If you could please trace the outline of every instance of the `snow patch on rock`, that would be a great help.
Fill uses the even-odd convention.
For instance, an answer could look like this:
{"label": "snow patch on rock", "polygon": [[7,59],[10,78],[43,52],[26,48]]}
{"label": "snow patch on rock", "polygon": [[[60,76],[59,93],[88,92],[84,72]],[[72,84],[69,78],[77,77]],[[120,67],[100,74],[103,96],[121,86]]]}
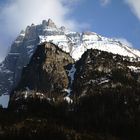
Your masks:
{"label": "snow patch on rock", "polygon": [[70,104],[74,103],[73,102],[73,101],[70,97],[66,96],[67,97],[64,97],[65,102],[66,101]]}
{"label": "snow patch on rock", "polygon": [[136,73],[140,73],[140,67],[132,66],[128,66],[128,68],[132,71]]}
{"label": "snow patch on rock", "polygon": [[0,96],[0,106],[1,104],[3,108],[7,108],[8,106],[10,95],[9,95],[6,93]]}

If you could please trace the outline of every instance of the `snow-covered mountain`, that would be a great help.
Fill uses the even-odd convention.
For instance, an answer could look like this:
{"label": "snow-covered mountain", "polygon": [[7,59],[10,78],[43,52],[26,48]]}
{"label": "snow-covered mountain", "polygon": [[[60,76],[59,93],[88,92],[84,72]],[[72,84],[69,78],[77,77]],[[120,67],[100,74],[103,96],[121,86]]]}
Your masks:
{"label": "snow-covered mountain", "polygon": [[[136,58],[140,57],[140,51],[137,50],[132,48],[131,47],[121,43],[121,42],[115,39],[107,38],[97,34],[98,33],[90,32],[82,32],[84,33],[73,32],[68,30],[64,27],[58,28],[55,26],[47,26],[48,24],[44,20],[42,24],[43,26],[42,34],[39,35],[39,38],[40,42],[52,42],[57,45],[64,51],[70,53],[70,54],[75,60],[79,60],[80,59],[82,54],[88,49],[96,49],[109,52],[116,54],[122,55],[123,56],[127,56]],[[53,24],[53,25],[55,24],[51,21]],[[50,21],[51,20],[47,21],[50,22]]]}
{"label": "snow-covered mountain", "polygon": [[[18,84],[11,93],[10,96],[9,108],[12,108],[18,110],[25,110],[30,108],[30,104],[35,104],[38,99],[40,103],[42,102],[57,103],[62,101],[66,101],[70,104],[74,104],[76,100],[84,99],[90,95],[92,96],[97,95],[105,95],[109,98],[112,97],[111,102],[117,102],[126,104],[129,102],[128,98],[137,98],[138,101],[140,98],[139,91],[140,93],[140,62],[132,62],[126,57],[94,49],[89,49],[82,55],[80,59],[75,62],[73,58],[70,55],[70,54],[63,51],[58,46],[51,43],[46,42],[37,46],[37,48],[32,57],[28,65],[23,69],[20,80]],[[121,94],[118,96],[125,96],[122,101],[122,98],[114,97],[117,94]],[[107,98],[103,98],[106,102]],[[103,102],[100,99],[99,102]]]}
{"label": "snow-covered mountain", "polygon": [[[113,53],[114,54],[118,54],[123,56],[127,56],[135,58],[139,58],[140,56],[140,51],[137,50],[120,42],[120,41],[115,39],[109,38],[104,37],[96,33],[92,32],[82,32],[84,33],[74,32],[69,30],[62,26],[63,27],[57,28],[57,27],[54,22],[50,19],[49,18],[48,22],[44,20],[40,25],[36,25],[32,24],[32,25],[27,27],[25,31],[22,31],[15,41],[14,40],[14,44],[19,44],[25,42],[24,38],[28,40],[26,46],[29,57],[31,57],[33,53],[35,46],[36,45],[32,42],[38,39],[38,43],[49,42],[51,42],[58,46],[64,51],[70,53],[70,54],[75,60],[79,60],[80,59],[82,54],[88,49],[96,49]],[[33,43],[28,43],[31,42]]]}
{"label": "snow-covered mountain", "polygon": [[127,56],[132,60],[139,61],[140,55],[140,51],[139,51],[128,46],[124,44],[117,40],[104,37],[93,32],[82,32],[84,33],[74,32],[69,30],[62,26],[60,28],[56,26],[54,22],[50,19],[48,21],[44,20],[42,22],[40,25],[35,25],[33,24],[25,29],[25,31],[22,31],[16,39],[11,46],[11,50],[10,51],[7,55],[5,59],[0,65],[0,94],[9,94],[12,89],[16,86],[20,78],[23,67],[24,67],[29,63],[30,59],[35,51],[38,44],[45,42],[52,42],[64,51],[70,54],[75,61],[76,61],[80,59],[82,54],[88,49],[95,49],[110,52],[114,54],[118,54],[123,56]]}

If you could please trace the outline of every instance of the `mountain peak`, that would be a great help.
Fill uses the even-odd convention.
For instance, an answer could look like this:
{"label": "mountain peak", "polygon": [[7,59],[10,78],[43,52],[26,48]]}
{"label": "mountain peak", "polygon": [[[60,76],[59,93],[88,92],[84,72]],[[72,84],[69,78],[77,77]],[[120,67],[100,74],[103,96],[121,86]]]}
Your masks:
{"label": "mountain peak", "polygon": [[47,24],[48,24],[46,20],[43,20],[42,23],[43,26],[47,26]]}
{"label": "mountain peak", "polygon": [[57,28],[57,27],[53,21],[53,20],[49,18],[48,21],[44,20],[42,21],[42,25],[45,26],[47,26],[53,28]]}
{"label": "mountain peak", "polygon": [[50,19],[48,19],[47,26],[51,27],[52,28],[57,28],[57,27],[54,22]]}

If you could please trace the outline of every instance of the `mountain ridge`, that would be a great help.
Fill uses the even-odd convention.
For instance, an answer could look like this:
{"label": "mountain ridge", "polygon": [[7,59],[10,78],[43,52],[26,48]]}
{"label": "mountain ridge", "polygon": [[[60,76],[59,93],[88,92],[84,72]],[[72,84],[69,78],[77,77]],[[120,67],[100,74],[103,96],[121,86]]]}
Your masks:
{"label": "mountain ridge", "polygon": [[32,99],[36,98],[40,98],[44,100],[55,100],[55,102],[61,100],[65,100],[69,103],[71,103],[75,100],[75,96],[80,100],[81,97],[91,95],[96,93],[97,95],[101,92],[112,90],[114,91],[117,90],[125,89],[134,87],[139,90],[138,86],[140,85],[140,61],[134,62],[130,62],[129,59],[123,57],[119,55],[115,55],[104,51],[89,49],[82,55],[81,59],[75,62],[73,58],[69,54],[62,50],[56,45],[48,42],[44,42],[38,46],[29,63],[23,70],[21,75],[21,79],[18,85],[13,91],[11,95],[10,102],[10,107],[13,103],[16,109],[21,107],[18,105],[22,103],[23,108],[24,102],[20,100],[25,100],[32,98]]}
{"label": "mountain ridge", "polygon": [[71,31],[62,26],[59,29],[51,19],[47,20],[49,21],[43,20],[41,24],[37,25],[32,24],[31,26],[27,26],[27,28],[26,29],[21,31],[19,35],[16,39],[11,46],[11,50],[10,51],[3,62],[0,65],[0,94],[9,94],[12,90],[15,86],[16,87],[20,79],[22,70],[29,62],[36,49],[38,44],[45,42],[51,42],[58,46],[61,49],[66,52],[70,54],[75,61],[79,60],[84,52],[88,49],[96,49],[108,52],[111,52],[115,54],[119,54],[124,56],[125,60],[128,54],[130,56],[126,59],[129,59],[131,61],[139,61],[140,52],[139,51],[122,44],[122,43],[118,41],[113,39],[109,39],[101,36],[96,33],[92,32],[86,32],[80,33]]}

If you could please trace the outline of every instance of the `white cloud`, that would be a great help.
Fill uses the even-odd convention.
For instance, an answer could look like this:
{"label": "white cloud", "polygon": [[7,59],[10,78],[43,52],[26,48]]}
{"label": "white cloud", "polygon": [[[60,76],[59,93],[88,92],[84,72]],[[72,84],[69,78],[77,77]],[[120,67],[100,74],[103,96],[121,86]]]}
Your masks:
{"label": "white cloud", "polygon": [[43,19],[46,19],[51,18],[58,26],[62,25],[67,27],[71,29],[76,29],[83,28],[83,26],[77,26],[80,25],[75,20],[71,19],[69,19],[69,13],[70,15],[72,11],[73,13],[73,7],[71,6],[81,0],[35,0],[6,0],[7,4],[0,6],[0,52],[0,57],[4,55],[5,55],[6,51],[5,51],[7,47],[4,47],[10,45],[9,40],[11,41],[16,38],[15,37],[20,31],[20,30],[25,28],[27,25],[31,25],[31,23],[35,23],[36,24],[40,23]]}
{"label": "white cloud", "polygon": [[137,17],[140,21],[140,0],[124,0],[126,4],[128,4],[130,7],[132,11]]}
{"label": "white cloud", "polygon": [[107,6],[111,1],[112,0],[100,0],[101,5],[103,6]]}
{"label": "white cloud", "polygon": [[133,48],[133,44],[126,39],[124,38],[114,38],[117,40],[121,42],[121,43],[126,45],[132,48]]}

